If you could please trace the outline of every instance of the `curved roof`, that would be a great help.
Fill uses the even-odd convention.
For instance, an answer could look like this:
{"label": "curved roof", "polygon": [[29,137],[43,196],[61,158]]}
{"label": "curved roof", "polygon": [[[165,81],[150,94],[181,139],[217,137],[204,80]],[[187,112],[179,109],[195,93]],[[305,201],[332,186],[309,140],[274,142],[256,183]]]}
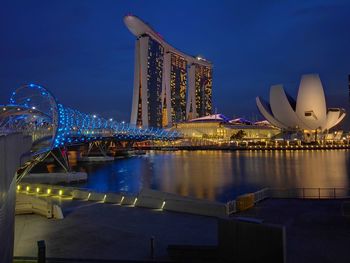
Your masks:
{"label": "curved roof", "polygon": [[[273,114],[274,117],[281,122],[283,119],[283,123],[288,127],[293,129],[297,127],[299,127],[303,129],[307,129],[306,125],[305,125],[300,121],[296,115],[284,90],[282,85],[275,85],[270,87],[270,102],[271,110]],[[283,105],[283,107],[280,106]]]}
{"label": "curved roof", "polygon": [[260,98],[258,97],[256,97],[256,103],[259,110],[264,117],[273,125],[280,128],[285,129],[288,127],[286,126],[274,118],[272,113],[270,109],[270,105]]}
{"label": "curved roof", "polygon": [[150,36],[158,42],[163,45],[163,46],[166,50],[179,55],[185,58],[188,62],[193,63],[194,63],[206,66],[212,66],[211,62],[205,59],[198,56],[197,57],[190,55],[187,54],[175,48],[165,41],[162,36],[158,33],[149,25],[136,16],[130,14],[125,16],[123,20],[129,31],[137,37],[139,37],[145,34],[149,35]]}
{"label": "curved roof", "polygon": [[[302,75],[297,97],[296,114],[299,119],[312,129],[317,129],[324,125],[326,121],[327,117],[327,111],[325,97],[321,81],[317,74]],[[309,114],[306,113],[309,112]]]}
{"label": "curved roof", "polygon": [[345,116],[345,110],[341,109],[333,108],[327,110],[323,88],[319,76],[316,74],[302,75],[297,98],[296,107],[294,100],[288,97],[284,90],[282,85],[276,85],[271,87],[270,92],[270,104],[266,103],[258,97],[256,99],[257,106],[263,116],[272,124],[278,127],[286,129],[297,129],[312,130],[319,129],[323,131],[331,128],[338,124]]}
{"label": "curved roof", "polygon": [[210,115],[190,120],[189,122],[209,122],[213,121],[222,122],[227,122],[230,120],[227,117],[222,114],[212,114],[214,115]]}

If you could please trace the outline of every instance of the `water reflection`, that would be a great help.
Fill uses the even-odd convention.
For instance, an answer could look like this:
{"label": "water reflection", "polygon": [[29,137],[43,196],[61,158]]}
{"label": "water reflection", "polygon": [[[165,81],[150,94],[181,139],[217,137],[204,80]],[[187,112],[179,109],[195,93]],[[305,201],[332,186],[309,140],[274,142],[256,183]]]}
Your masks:
{"label": "water reflection", "polygon": [[119,159],[111,163],[97,164],[79,164],[75,169],[86,170],[90,176],[87,182],[78,186],[105,192],[123,192],[136,193],[143,188],[150,188],[183,195],[213,200],[225,201],[231,199],[240,194],[266,187],[279,187],[283,188],[302,187],[348,187],[348,173],[349,159],[347,150],[319,151],[307,150],[303,151],[273,151],[269,152],[247,151],[226,152],[222,151],[189,151],[167,152],[151,152],[144,156],[125,159]]}

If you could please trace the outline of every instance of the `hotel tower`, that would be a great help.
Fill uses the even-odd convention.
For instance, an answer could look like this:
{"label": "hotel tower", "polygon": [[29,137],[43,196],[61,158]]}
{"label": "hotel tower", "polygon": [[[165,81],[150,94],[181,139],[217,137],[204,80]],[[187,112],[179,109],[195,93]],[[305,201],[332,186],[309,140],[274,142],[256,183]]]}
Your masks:
{"label": "hotel tower", "polygon": [[145,128],[150,127],[170,127],[174,123],[182,122],[194,118],[210,115],[212,112],[212,63],[200,57],[196,57],[188,55],[176,49],[169,44],[156,32],[151,27],[136,16],[128,15],[124,17],[124,21],[129,30],[136,36],[135,51],[134,78],[134,85],[131,118],[130,123],[137,126]]}

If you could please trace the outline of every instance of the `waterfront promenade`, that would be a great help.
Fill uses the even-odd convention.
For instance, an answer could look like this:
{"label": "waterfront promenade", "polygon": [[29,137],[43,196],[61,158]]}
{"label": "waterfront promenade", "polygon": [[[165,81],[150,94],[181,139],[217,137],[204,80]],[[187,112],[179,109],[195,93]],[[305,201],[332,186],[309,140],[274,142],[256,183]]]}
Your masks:
{"label": "waterfront promenade", "polygon": [[[169,260],[167,253],[167,246],[171,244],[202,245],[216,246],[217,242],[217,219],[213,217],[206,217],[166,211],[156,211],[147,209],[92,202],[74,201],[68,201],[62,202],[65,220],[49,220],[43,217],[35,215],[21,215],[16,217],[15,256],[37,256],[36,241],[42,239],[46,241],[48,257],[63,258],[75,258],[133,260],[150,260],[150,237],[155,236],[155,258],[159,260]],[[284,225],[286,229],[287,263],[317,262],[348,262],[348,248],[350,244],[350,217],[346,216],[347,212],[344,205],[347,201],[343,199],[333,200],[277,199],[268,199],[259,203],[252,209],[238,213],[231,217],[248,217],[260,219],[264,222]]]}
{"label": "waterfront promenade", "polygon": [[206,217],[163,211],[157,211],[144,208],[129,207],[95,202],[68,200],[61,204],[66,218],[62,220],[49,220],[44,217],[36,215],[22,215],[16,216],[15,250],[15,257],[22,256],[37,257],[36,240],[45,240],[47,248],[47,257],[64,258],[72,258],[134,260],[150,260],[150,240],[153,235],[155,242],[155,259],[168,259],[166,248],[170,244],[205,245],[217,245],[216,218]]}

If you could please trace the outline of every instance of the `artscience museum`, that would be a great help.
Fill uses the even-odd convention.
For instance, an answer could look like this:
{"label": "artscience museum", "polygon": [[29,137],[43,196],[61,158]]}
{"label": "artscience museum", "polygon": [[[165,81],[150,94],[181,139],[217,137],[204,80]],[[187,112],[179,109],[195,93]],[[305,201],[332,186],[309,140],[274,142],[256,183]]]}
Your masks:
{"label": "artscience museum", "polygon": [[301,131],[305,133],[326,133],[333,127],[340,123],[344,118],[346,114],[344,109],[340,108],[327,108],[323,87],[320,79],[317,74],[310,74],[302,76],[296,100],[285,92],[283,85],[277,85],[271,86],[270,90],[269,103],[258,97],[256,97],[256,104],[261,114],[273,125],[280,128],[284,131]]}

